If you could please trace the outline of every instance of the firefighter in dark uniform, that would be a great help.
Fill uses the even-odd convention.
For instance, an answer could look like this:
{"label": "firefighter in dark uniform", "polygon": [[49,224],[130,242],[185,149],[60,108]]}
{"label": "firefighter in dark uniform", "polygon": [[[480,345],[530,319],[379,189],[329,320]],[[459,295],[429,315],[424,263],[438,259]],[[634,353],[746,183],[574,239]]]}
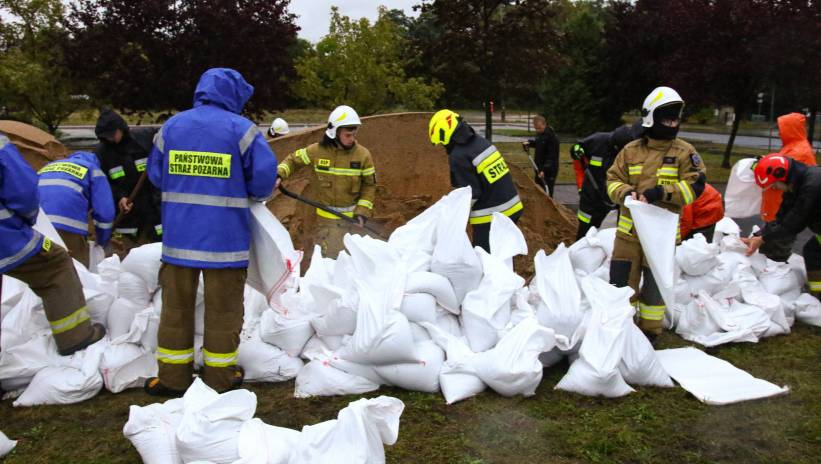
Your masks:
{"label": "firefighter in dark uniform", "polygon": [[611,203],[606,190],[606,181],[607,171],[613,163],[616,156],[627,143],[639,137],[643,131],[639,120],[633,127],[622,126],[611,132],[597,132],[577,141],[571,148],[570,153],[572,158],[582,164],[584,171],[584,179],[579,194],[579,209],[577,215],[579,223],[576,240],[582,238],[591,227],[599,228],[607,215],[610,211],[617,208],[616,204]]}
{"label": "firefighter in dark uniform", "polygon": [[538,115],[533,118],[534,128],[537,133],[536,138],[528,140],[522,143],[523,147],[527,150],[531,147],[535,148],[534,163],[537,169],[534,180],[542,189],[546,187],[550,196],[553,197],[555,184],[559,168],[559,153],[560,143],[552,128],[547,123],[546,119],[542,115]]}
{"label": "firefighter in dark uniform", "polygon": [[807,226],[814,235],[805,244],[802,252],[807,273],[809,290],[816,298],[821,297],[821,213],[821,167],[809,166],[781,154],[770,154],[757,162],[754,167],[756,182],[763,189],[773,188],[784,192],[783,198],[774,220],[765,224],[763,229],[755,233],[752,238],[741,238],[748,246],[747,254],[751,255],[758,249],[769,258],[776,260],[787,260],[782,256],[777,256],[779,248],[773,253],[768,244],[788,240],[791,246],[797,235]]}
{"label": "firefighter in dark uniform", "polygon": [[101,168],[107,176],[118,211],[125,214],[115,227],[112,243],[113,251],[123,258],[130,249],[144,244],[161,240],[162,230],[160,215],[160,193],[150,182],[144,182],[141,189],[132,203],[128,199],[146,168],[148,157],[153,145],[153,138],[157,129],[141,128],[132,130],[121,116],[112,110],[108,109],[102,111],[97,121],[95,132],[100,142],[94,151],[100,160]]}
{"label": "firefighter in dark uniform", "polygon": [[493,213],[498,212],[517,222],[522,213],[523,206],[506,163],[498,149],[482,137],[477,135],[471,126],[452,110],[443,109],[434,114],[429,123],[429,139],[435,145],[440,144],[444,146],[448,154],[452,187],[457,188],[469,186],[472,191],[472,205],[469,221],[473,229],[473,244],[490,252],[489,233]]}
{"label": "firefighter in dark uniform", "polygon": [[[620,213],[610,271],[610,283],[620,287],[628,285],[635,291],[634,296],[638,301],[639,328],[652,340],[661,333],[666,307],[658,287],[650,270],[629,210],[624,205],[625,198],[630,197],[678,213],[684,205],[691,204],[702,193],[706,180],[706,170],[698,154],[692,145],[676,137],[684,102],[676,91],[668,87],[658,87],[651,92],[642,104],[642,126],[647,129],[645,136],[626,145],[617,156],[607,174],[607,193],[612,202],[620,205]],[[641,289],[637,288],[644,275]],[[680,241],[680,232],[675,241]]]}

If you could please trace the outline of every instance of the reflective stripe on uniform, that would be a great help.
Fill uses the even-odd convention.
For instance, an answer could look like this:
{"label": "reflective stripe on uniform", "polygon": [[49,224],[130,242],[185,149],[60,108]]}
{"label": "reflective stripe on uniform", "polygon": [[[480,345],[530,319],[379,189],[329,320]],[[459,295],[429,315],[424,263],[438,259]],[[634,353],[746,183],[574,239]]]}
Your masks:
{"label": "reflective stripe on uniform", "polygon": [[0,259],[0,268],[4,268],[10,265],[15,264],[22,259],[36,247],[39,241],[42,236],[37,232],[35,231],[33,236],[29,242],[16,254],[2,259]]}
{"label": "reflective stripe on uniform", "polygon": [[8,210],[4,208],[0,207],[0,220],[3,220],[11,217],[12,215],[12,213]]}
{"label": "reflective stripe on uniform", "polygon": [[250,206],[249,200],[246,198],[199,194],[171,192],[162,192],[162,201],[169,202],[207,206],[242,208],[246,208]]}
{"label": "reflective stripe on uniform", "polygon": [[477,169],[477,171],[481,172],[481,169],[478,167],[489,157],[498,151],[494,145],[491,145],[474,158],[473,157],[472,163]]}
{"label": "reflective stripe on uniform", "polygon": [[92,176],[95,177],[106,177],[102,170],[95,168],[94,168],[92,172]]}
{"label": "reflective stripe on uniform", "polygon": [[603,158],[598,156],[595,156],[591,157],[590,162],[589,164],[592,166],[601,167],[603,163]]}
{"label": "reflective stripe on uniform", "polygon": [[49,186],[58,186],[72,189],[79,193],[83,193],[83,187],[75,182],[67,179],[40,179],[38,182],[38,186],[42,187]]}
{"label": "reflective stripe on uniform", "polygon": [[138,172],[142,172],[146,170],[147,160],[149,159],[145,158],[141,158],[134,161],[136,168]]}
{"label": "reflective stripe on uniform", "polygon": [[631,175],[639,175],[641,174],[643,169],[643,165],[635,165],[633,166],[629,166],[628,169],[628,174]]}
{"label": "reflective stripe on uniform", "polygon": [[158,235],[158,236],[163,234],[163,228],[162,224],[157,224],[159,225],[155,225],[154,228],[156,235]]}
{"label": "reflective stripe on uniform", "polygon": [[359,176],[364,175],[362,169],[344,168],[337,168],[329,167],[321,168],[315,165],[314,169],[316,172],[334,175],[343,176]]}
{"label": "reflective stripe on uniform", "polygon": [[125,175],[124,169],[120,166],[108,170],[108,174],[111,180],[115,180],[119,178],[124,177]]}
{"label": "reflective stripe on uniform", "polygon": [[811,292],[821,292],[821,281],[809,281],[808,284]]}
{"label": "reflective stripe on uniform", "polygon": [[47,214],[48,217],[51,222],[55,224],[59,224],[72,227],[78,229],[85,230],[88,226],[87,222],[80,221],[78,220],[63,216],[57,215]]}
{"label": "reflective stripe on uniform", "polygon": [[584,212],[582,211],[578,211],[577,216],[578,219],[582,222],[589,224],[591,220],[592,215]]}
{"label": "reflective stripe on uniform", "polygon": [[115,233],[124,234],[135,235],[139,232],[137,228],[118,228],[114,230]]}
{"label": "reflective stripe on uniform", "polygon": [[159,152],[164,153],[164,140],[162,134],[162,129],[160,129],[155,135],[153,142],[155,146],[158,150]]}
{"label": "reflective stripe on uniform", "polygon": [[6,146],[6,145],[10,143],[10,140],[4,135],[0,134],[0,148],[2,148]]}
{"label": "reflective stripe on uniform", "polygon": [[109,223],[101,222],[94,220],[93,223],[95,227],[102,229],[110,229],[113,227],[113,223]]}
{"label": "reflective stripe on uniform", "polygon": [[661,166],[657,171],[657,176],[677,177],[679,172],[678,167],[668,166]]}
{"label": "reflective stripe on uniform", "polygon": [[209,351],[203,348],[204,365],[211,367],[227,367],[236,365],[238,358],[238,351],[227,353],[217,353]]}
{"label": "reflective stripe on uniform", "polygon": [[249,257],[249,251],[244,251],[224,252],[206,251],[183,249],[171,247],[164,244],[162,248],[162,254],[169,257],[188,260],[220,263],[242,261],[247,261]]}
{"label": "reflective stripe on uniform", "polygon": [[665,314],[666,306],[664,305],[649,305],[639,302],[640,317],[641,319],[658,321],[663,319]]}
{"label": "reflective stripe on uniform", "polygon": [[168,364],[183,364],[192,363],[194,360],[194,351],[193,347],[191,348],[179,350],[174,350],[158,347],[156,355],[156,359],[160,362]]}
{"label": "reflective stripe on uniform", "polygon": [[[353,217],[353,212],[357,205],[352,205],[347,207],[327,207],[330,209],[338,212],[348,217]],[[323,210],[319,208],[316,208],[316,214],[321,217],[331,219],[340,219],[337,215]]]}
{"label": "reflective stripe on uniform", "polygon": [[608,196],[612,196],[613,192],[618,188],[626,184],[623,183],[618,181],[613,181],[608,184],[607,190]]}
{"label": "reflective stripe on uniform", "polygon": [[298,158],[300,158],[303,163],[307,165],[311,163],[311,161],[309,157],[305,148],[301,148],[296,151],[295,154]]}
{"label": "reflective stripe on uniform", "polygon": [[259,128],[255,125],[251,125],[246,131],[239,141],[239,151],[241,156],[244,156],[247,151],[257,135],[260,133]]}
{"label": "reflective stripe on uniform", "polygon": [[280,175],[286,177],[286,178],[290,176],[291,172],[291,170],[288,164],[282,163],[278,165],[278,171],[280,171],[281,169]]}
{"label": "reflective stripe on uniform", "polygon": [[685,181],[681,181],[675,184],[679,190],[685,202],[685,204],[689,204],[693,202],[695,198],[695,195],[690,185]]}
{"label": "reflective stripe on uniform", "polygon": [[49,321],[51,327],[52,333],[56,335],[62,333],[63,333],[75,328],[82,323],[90,319],[90,315],[87,306],[83,306],[69,315],[61,319],[54,321]]}
{"label": "reflective stripe on uniform", "polygon": [[89,169],[78,164],[66,161],[61,161],[59,162],[54,162],[47,165],[38,171],[38,174],[53,172],[58,172],[70,175],[81,180],[85,177]]}
{"label": "reflective stripe on uniform", "polygon": [[620,216],[618,221],[617,230],[628,235],[632,235],[631,231],[633,226],[633,220],[629,217],[624,216]]}
{"label": "reflective stripe on uniform", "polygon": [[362,176],[374,175],[375,173],[375,169],[374,167],[370,167],[362,170]]}
{"label": "reflective stripe on uniform", "polygon": [[505,203],[492,207],[471,211],[469,222],[471,224],[480,224],[492,222],[492,215],[494,212],[498,212],[506,216],[510,216],[523,209],[523,205],[518,194]]}
{"label": "reflective stripe on uniform", "polygon": [[373,203],[365,199],[359,199],[357,202],[357,206],[361,206],[369,209],[373,209]]}

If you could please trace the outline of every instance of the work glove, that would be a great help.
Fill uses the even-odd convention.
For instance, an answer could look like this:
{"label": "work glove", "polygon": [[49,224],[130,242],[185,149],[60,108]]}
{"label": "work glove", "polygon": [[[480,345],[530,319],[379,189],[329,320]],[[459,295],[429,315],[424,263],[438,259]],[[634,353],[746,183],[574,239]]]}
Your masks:
{"label": "work glove", "polygon": [[662,199],[665,193],[663,187],[659,185],[655,187],[650,189],[645,190],[642,194],[650,205]]}
{"label": "work glove", "polygon": [[584,148],[579,144],[574,144],[571,148],[570,152],[571,158],[575,160],[580,161],[582,160],[585,154]]}
{"label": "work glove", "polygon": [[632,196],[632,195],[637,192],[634,190],[628,190],[630,191],[626,192],[622,198],[622,202],[623,202],[628,198]]}

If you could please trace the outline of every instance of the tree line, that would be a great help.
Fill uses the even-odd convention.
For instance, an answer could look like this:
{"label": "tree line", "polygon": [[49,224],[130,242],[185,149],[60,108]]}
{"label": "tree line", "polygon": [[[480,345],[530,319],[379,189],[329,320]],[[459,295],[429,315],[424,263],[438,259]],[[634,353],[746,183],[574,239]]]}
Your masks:
{"label": "tree line", "polygon": [[813,0],[447,0],[420,0],[413,15],[380,6],[376,21],[346,17],[333,7],[327,35],[314,44],[299,38],[296,17],[288,11],[289,0],[73,0],[0,0],[0,117],[32,121],[53,131],[64,118],[83,105],[115,107],[123,112],[164,116],[189,107],[196,80],[206,68],[218,66],[237,68],[256,89],[247,109],[249,116],[295,107],[331,107],[345,102],[365,114],[395,110],[430,110],[436,107],[485,108],[489,118],[490,104],[543,113],[558,131],[579,134],[616,127],[625,112],[637,108],[648,91],[659,84],[676,88],[687,101],[686,115],[702,115],[720,105],[733,106],[737,115],[732,133],[736,133],[740,120],[756,110],[757,94],[777,92],[775,114],[807,108],[813,116],[821,104],[821,62],[817,57],[821,44],[821,7]]}

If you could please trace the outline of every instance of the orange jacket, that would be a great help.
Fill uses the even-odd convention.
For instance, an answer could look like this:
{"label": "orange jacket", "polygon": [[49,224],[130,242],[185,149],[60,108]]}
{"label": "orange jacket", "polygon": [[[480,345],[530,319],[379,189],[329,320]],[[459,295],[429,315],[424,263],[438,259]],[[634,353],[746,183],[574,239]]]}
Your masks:
{"label": "orange jacket", "polygon": [[[804,115],[799,113],[791,113],[781,116],[777,119],[779,131],[783,146],[779,153],[810,166],[816,166],[815,156],[812,148],[807,139],[806,124],[806,119]],[[762,192],[761,218],[766,222],[773,221],[781,204],[783,192],[776,189],[769,189]]]}
{"label": "orange jacket", "polygon": [[[682,239],[686,237],[691,231],[711,226],[716,223],[724,217],[724,212],[722,196],[718,191],[709,184],[705,184],[705,188],[701,195],[692,203],[683,207],[680,216],[680,227]],[[707,237],[708,241],[712,238]]]}

